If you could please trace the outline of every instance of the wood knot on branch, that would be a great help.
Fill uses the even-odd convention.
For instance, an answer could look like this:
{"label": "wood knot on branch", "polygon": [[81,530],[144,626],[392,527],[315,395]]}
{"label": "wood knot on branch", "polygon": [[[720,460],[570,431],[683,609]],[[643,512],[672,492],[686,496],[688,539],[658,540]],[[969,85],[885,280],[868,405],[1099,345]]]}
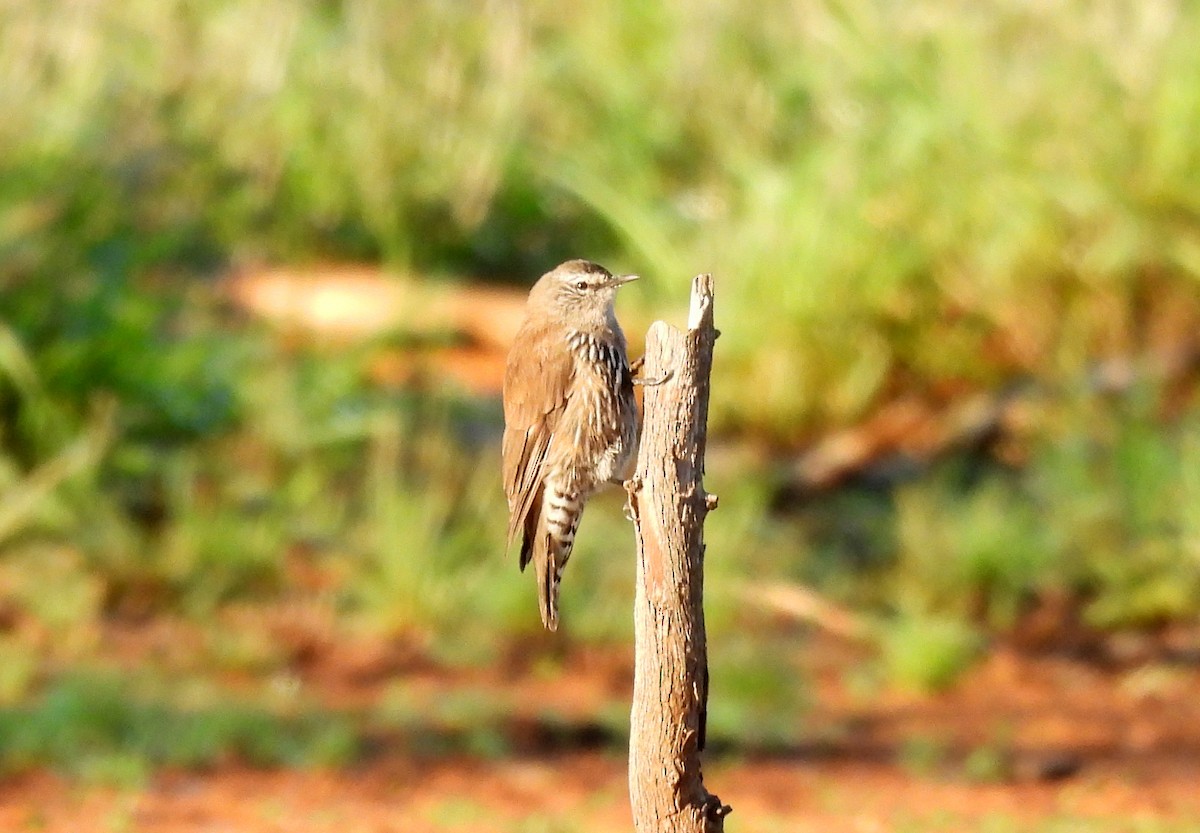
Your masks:
{"label": "wood knot on branch", "polygon": [[709,794],[702,811],[705,833],[719,833],[724,830],[724,817],[732,813],[732,806],[723,803],[714,795]]}

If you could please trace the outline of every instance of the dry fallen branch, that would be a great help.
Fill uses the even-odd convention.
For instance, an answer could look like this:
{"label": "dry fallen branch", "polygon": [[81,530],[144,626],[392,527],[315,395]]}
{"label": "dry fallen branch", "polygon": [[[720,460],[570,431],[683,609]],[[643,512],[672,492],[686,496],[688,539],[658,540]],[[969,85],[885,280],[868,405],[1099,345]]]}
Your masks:
{"label": "dry fallen branch", "polygon": [[797,584],[779,583],[741,582],[734,589],[739,599],[746,603],[791,619],[811,624],[832,635],[855,642],[870,642],[872,638],[871,628],[866,621],[854,613],[830,601],[809,587]]}

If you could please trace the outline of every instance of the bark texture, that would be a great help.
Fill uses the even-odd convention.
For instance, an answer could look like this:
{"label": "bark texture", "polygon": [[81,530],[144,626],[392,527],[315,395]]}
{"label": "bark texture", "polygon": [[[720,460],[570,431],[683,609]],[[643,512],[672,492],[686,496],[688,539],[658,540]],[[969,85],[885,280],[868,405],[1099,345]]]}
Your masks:
{"label": "bark texture", "polygon": [[723,831],[723,819],[731,809],[704,788],[699,757],[704,746],[708,679],[703,603],[703,520],[716,505],[716,497],[705,492],[702,482],[712,355],[717,333],[712,322],[713,280],[706,274],[693,280],[688,331],[684,333],[659,321],[648,331],[645,362],[644,425],[635,476],[627,485],[636,532],[638,556],[635,607],[635,676],[630,749],[630,791],[635,829],[641,833],[708,833]]}

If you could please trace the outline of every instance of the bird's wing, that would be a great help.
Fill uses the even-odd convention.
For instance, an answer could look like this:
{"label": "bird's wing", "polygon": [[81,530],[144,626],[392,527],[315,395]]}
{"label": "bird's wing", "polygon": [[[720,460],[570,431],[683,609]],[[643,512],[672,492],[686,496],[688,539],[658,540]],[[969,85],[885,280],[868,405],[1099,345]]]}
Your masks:
{"label": "bird's wing", "polygon": [[564,410],[575,373],[575,362],[566,342],[549,332],[538,334],[523,333],[517,337],[523,349],[511,351],[507,363],[504,384],[505,429],[502,448],[504,486],[510,511],[508,538],[509,548],[537,503],[543,477],[542,469],[555,429]]}

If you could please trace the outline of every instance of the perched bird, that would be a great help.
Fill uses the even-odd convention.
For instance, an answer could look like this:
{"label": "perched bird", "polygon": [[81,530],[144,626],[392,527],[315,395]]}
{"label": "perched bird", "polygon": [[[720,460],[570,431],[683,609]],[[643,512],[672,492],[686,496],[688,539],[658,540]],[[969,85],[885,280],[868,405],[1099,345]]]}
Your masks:
{"label": "perched bird", "polygon": [[541,619],[548,630],[555,631],[558,623],[558,592],[563,569],[569,558],[582,512],[588,497],[607,482],[619,483],[631,474],[639,435],[639,420],[625,338],[614,314],[615,291],[638,276],[615,276],[594,262],[571,259],[541,277],[529,292],[525,317],[508,355],[503,390],[505,425],[503,440],[503,480],[509,507],[508,547],[521,534],[520,569],[532,561],[537,581]]}

